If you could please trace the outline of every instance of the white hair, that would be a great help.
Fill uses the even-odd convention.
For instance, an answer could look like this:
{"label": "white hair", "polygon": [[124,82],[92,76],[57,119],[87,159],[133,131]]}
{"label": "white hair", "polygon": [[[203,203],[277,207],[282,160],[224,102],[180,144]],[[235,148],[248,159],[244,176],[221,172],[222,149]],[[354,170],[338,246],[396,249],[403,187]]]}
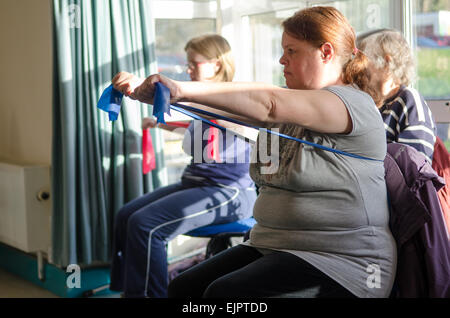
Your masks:
{"label": "white hair", "polygon": [[[414,57],[411,49],[407,42],[401,33],[396,30],[384,29],[369,33],[366,35],[361,35],[357,40],[357,45],[358,49],[364,52],[374,64],[377,69],[382,70],[386,70],[393,78],[397,84],[407,86],[416,80],[415,65]],[[385,58],[389,55],[389,59]]]}

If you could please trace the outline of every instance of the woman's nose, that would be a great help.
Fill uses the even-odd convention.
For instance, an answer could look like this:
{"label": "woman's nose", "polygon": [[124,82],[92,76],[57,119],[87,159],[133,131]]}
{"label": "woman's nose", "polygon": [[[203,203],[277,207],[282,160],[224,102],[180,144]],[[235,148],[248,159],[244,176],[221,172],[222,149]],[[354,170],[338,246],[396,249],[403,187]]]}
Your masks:
{"label": "woman's nose", "polygon": [[284,66],[285,64],[286,66],[286,60],[284,55],[282,55],[279,60],[279,63]]}

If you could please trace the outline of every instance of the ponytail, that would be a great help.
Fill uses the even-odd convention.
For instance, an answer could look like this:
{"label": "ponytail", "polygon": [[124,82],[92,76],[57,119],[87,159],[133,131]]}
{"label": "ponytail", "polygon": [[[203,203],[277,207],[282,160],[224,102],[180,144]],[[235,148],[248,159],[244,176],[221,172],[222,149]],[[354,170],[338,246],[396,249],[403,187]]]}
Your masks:
{"label": "ponytail", "polygon": [[357,85],[359,89],[365,92],[371,96],[378,108],[383,104],[383,98],[381,93],[379,89],[372,84],[374,80],[374,72],[371,71],[371,63],[368,57],[364,53],[359,50],[355,50],[353,54],[351,59],[344,65],[343,74],[343,80],[345,84],[353,84]]}

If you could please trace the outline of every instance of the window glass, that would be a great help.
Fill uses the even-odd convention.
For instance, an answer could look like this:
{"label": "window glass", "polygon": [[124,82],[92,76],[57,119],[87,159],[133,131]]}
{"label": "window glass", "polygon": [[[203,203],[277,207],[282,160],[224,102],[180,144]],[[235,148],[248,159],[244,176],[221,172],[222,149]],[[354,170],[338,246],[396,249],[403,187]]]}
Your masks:
{"label": "window glass", "polygon": [[252,40],[253,74],[254,81],[258,81],[270,83],[281,86],[285,86],[285,79],[283,75],[283,69],[279,61],[279,60],[282,55],[281,40],[282,34],[282,29],[281,22],[291,15],[297,10],[284,10],[280,11],[253,15],[249,17],[249,21]]}
{"label": "window glass", "polygon": [[449,73],[450,67],[450,1],[444,0],[432,1],[416,0],[415,13],[413,17],[413,21],[415,29],[416,43],[416,49],[418,64],[418,74],[419,76],[418,87],[421,93],[427,98],[450,98],[450,78]]}
{"label": "window glass", "polygon": [[389,0],[343,0],[339,1],[332,1],[319,4],[324,5],[333,6],[343,13],[355,30],[356,33],[361,33],[375,29],[393,27],[395,18],[399,19],[399,17],[395,17],[390,13],[394,12],[393,7],[395,1]]}
{"label": "window glass", "polygon": [[[415,43],[414,42],[418,68],[418,81],[416,86],[421,94],[428,100],[437,99],[450,99],[450,0],[436,0],[432,1],[422,0],[414,0],[414,6],[413,23],[414,27]],[[448,120],[434,117],[437,122],[438,135],[445,143],[448,149],[450,149],[449,130],[449,123],[443,122]]]}

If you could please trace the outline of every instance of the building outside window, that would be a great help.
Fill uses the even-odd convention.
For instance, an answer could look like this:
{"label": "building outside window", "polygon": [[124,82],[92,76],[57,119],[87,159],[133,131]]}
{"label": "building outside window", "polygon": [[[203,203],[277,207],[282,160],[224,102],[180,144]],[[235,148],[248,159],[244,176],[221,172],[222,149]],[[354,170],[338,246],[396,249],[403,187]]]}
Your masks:
{"label": "building outside window", "polygon": [[437,0],[433,1],[425,0],[414,0],[413,30],[415,41],[415,45],[418,68],[418,78],[417,88],[426,99],[432,109],[434,117],[437,123],[438,135],[444,142],[450,151],[449,129],[450,115],[450,108],[449,104],[450,96],[450,0]]}

